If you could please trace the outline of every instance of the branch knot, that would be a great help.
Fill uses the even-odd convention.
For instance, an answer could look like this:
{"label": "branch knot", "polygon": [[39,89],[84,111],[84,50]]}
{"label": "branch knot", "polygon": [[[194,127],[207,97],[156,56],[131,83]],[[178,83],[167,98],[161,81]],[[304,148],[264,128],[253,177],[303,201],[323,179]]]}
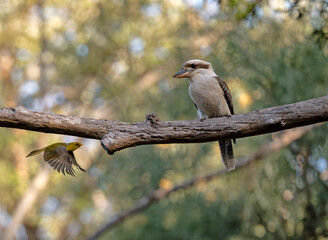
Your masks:
{"label": "branch knot", "polygon": [[160,120],[157,114],[153,112],[152,113],[146,114],[146,122],[152,124],[157,124]]}

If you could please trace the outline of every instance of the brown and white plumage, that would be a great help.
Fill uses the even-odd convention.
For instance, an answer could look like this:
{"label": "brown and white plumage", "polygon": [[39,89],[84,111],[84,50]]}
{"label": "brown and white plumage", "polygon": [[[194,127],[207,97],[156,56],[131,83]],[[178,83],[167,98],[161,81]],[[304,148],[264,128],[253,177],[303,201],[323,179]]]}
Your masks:
{"label": "brown and white plumage", "polygon": [[[211,64],[205,61],[195,59],[185,62],[182,67],[182,70],[175,74],[173,77],[178,78],[187,78],[189,81],[189,94],[195,105],[200,119],[212,118],[217,117],[225,116],[229,117],[234,114],[234,112],[230,90],[225,82],[217,76],[213,69]],[[226,140],[219,140],[220,149],[223,162],[228,171],[235,169],[233,151],[231,139]]]}

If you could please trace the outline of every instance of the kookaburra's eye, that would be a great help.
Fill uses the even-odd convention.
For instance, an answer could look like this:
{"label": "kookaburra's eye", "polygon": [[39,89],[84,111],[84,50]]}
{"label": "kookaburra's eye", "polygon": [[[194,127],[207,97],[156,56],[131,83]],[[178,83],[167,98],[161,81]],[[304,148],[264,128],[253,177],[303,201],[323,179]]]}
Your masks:
{"label": "kookaburra's eye", "polygon": [[191,64],[191,68],[195,68],[196,67],[195,64]]}

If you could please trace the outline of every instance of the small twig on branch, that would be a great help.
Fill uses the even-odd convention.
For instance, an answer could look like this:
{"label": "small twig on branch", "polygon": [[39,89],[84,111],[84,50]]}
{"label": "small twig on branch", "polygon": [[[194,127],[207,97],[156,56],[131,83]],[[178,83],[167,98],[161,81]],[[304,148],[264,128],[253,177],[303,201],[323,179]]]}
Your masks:
{"label": "small twig on branch", "polygon": [[[178,185],[172,188],[167,190],[163,189],[158,189],[140,199],[135,206],[130,209],[111,218],[108,223],[99,229],[92,235],[87,238],[87,240],[94,240],[99,238],[102,234],[111,229],[125,220],[133,216],[138,213],[147,208],[155,202],[167,197],[172,193],[177,191],[191,187],[201,182],[201,183],[208,182],[226,173],[226,170],[222,170],[203,176],[197,176]],[[235,167],[237,169],[241,168],[249,164],[254,161],[262,158],[282,148],[287,146],[296,140],[300,138],[313,128],[313,126],[307,126],[300,128],[293,129],[283,132],[279,137],[268,143],[263,145],[257,152],[243,159],[236,164]]]}
{"label": "small twig on branch", "polygon": [[135,146],[149,144],[178,143],[190,143],[216,141],[222,139],[230,139],[258,135],[322,122],[328,120],[328,96],[326,96],[301,102],[258,110],[245,114],[233,115],[228,121],[226,117],[208,119],[202,122],[197,120],[185,121],[160,121],[155,115],[149,115],[147,121],[136,123],[132,123],[113,121],[101,119],[82,118],[71,116],[67,116],[31,111],[21,107],[0,109],[0,127],[6,127],[23,129],[48,133],[52,133],[76,136],[101,140],[102,145],[106,151],[110,154],[122,149]]}

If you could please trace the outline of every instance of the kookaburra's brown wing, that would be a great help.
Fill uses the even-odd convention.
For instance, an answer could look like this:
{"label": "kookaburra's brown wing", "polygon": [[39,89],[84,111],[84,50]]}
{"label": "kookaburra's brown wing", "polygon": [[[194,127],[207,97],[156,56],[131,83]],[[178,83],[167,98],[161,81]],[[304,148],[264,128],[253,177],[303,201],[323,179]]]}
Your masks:
{"label": "kookaburra's brown wing", "polygon": [[[221,89],[223,90],[224,96],[227,102],[231,115],[234,115],[234,111],[232,99],[231,93],[229,89],[227,84],[220,78],[217,76],[215,77],[220,85]],[[233,142],[236,143],[236,139],[233,139]]]}
{"label": "kookaburra's brown wing", "polygon": [[233,106],[231,93],[227,85],[222,79],[217,76],[215,77],[220,85],[222,90],[223,90],[224,96],[227,102],[231,115],[234,115],[234,111]]}

